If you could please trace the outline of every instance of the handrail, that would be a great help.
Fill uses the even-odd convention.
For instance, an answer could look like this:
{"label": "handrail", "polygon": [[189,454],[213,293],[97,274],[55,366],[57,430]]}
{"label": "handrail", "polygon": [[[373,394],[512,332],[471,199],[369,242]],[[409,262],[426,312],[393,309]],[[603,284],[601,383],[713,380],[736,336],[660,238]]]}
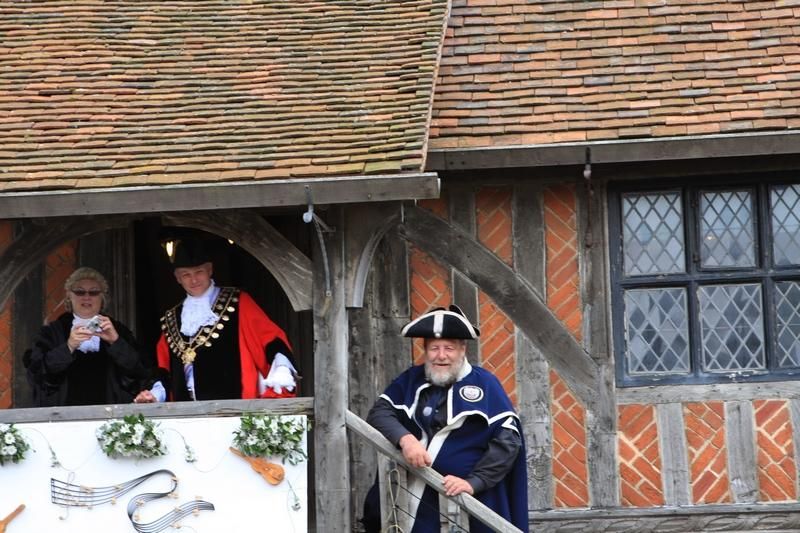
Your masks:
{"label": "handrail", "polygon": [[236,416],[249,412],[264,412],[277,415],[302,415],[313,416],[314,398],[300,398],[236,400],[213,400],[186,402],[171,402],[144,404],[139,403],[62,407],[20,408],[0,410],[0,423],[22,423],[68,421],[101,420],[112,418],[120,418],[125,415],[141,413],[148,417],[163,418]]}
{"label": "handrail", "polygon": [[[383,435],[349,409],[346,413],[346,426],[356,434],[365,440],[378,451],[388,456],[393,460],[404,466],[410,472],[424,480],[426,484],[441,494],[445,494],[443,483],[443,476],[430,467],[416,468],[409,465],[399,450],[386,439]],[[450,498],[469,513],[497,533],[523,533],[519,529],[508,522],[484,504],[469,494],[463,493],[457,496]]]}

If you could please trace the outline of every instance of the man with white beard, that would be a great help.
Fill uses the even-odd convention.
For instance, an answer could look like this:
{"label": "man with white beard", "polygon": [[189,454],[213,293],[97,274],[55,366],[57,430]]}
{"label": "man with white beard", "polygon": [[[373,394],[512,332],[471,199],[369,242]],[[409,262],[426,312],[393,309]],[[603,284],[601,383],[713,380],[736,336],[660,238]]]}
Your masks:
{"label": "man with white beard", "polygon": [[[447,495],[471,494],[522,530],[528,532],[526,462],[520,421],[499,381],[488,371],[470,364],[466,359],[467,340],[479,337],[479,330],[470,323],[458,307],[451,305],[448,309],[438,308],[417,318],[402,329],[405,337],[420,337],[424,339],[425,363],[408,369],[392,382],[370,410],[367,421],[400,449],[405,459],[414,467],[432,467],[444,476],[443,484]],[[410,488],[413,502],[417,502],[412,533],[440,531],[437,493],[416,478]],[[364,523],[368,532],[379,530],[380,514],[375,487],[365,502]],[[491,531],[476,520],[470,520],[470,529],[473,533]]]}

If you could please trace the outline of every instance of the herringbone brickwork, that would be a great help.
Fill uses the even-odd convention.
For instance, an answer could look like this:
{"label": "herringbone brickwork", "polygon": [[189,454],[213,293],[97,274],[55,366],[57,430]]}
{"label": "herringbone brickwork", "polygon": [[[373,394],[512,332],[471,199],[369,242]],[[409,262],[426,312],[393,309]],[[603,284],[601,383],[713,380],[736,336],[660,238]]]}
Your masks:
{"label": "herringbone brickwork", "polygon": [[581,338],[582,315],[580,296],[580,283],[578,261],[576,200],[574,189],[571,185],[561,185],[548,188],[544,193],[544,203],[545,239],[547,258],[546,262],[547,280],[547,305],[577,339]]}
{"label": "herringbone brickwork", "polygon": [[[448,269],[440,265],[437,261],[421,250],[412,246],[409,251],[411,318],[415,318],[435,307],[446,307],[452,301],[450,282],[451,277]],[[418,206],[430,211],[445,220],[449,219],[448,203],[444,196],[438,199],[422,200],[418,202]],[[421,339],[415,339],[412,345],[412,360],[417,364],[422,362],[424,353]]]}
{"label": "herringbone brickwork", "polygon": [[725,436],[724,402],[698,402],[685,404],[683,408],[686,440],[687,442],[692,502],[696,504],[711,504],[728,503],[732,501],[727,461],[727,448]]}
{"label": "herringbone brickwork", "polygon": [[[11,408],[13,397],[13,338],[12,321],[13,299],[10,298],[0,310],[0,409]],[[0,221],[0,253],[13,241],[13,223],[6,221]]]}
{"label": "herringbone brickwork", "polygon": [[[547,290],[547,305],[577,339],[581,337],[581,321],[577,243],[577,220],[574,190],[571,186],[553,186],[544,191],[544,208]],[[551,410],[553,421],[553,470],[555,502],[555,507],[584,507],[589,505],[586,450],[585,409],[554,370],[550,375],[552,395]]]}
{"label": "herringbone brickwork", "polygon": [[553,446],[552,463],[554,487],[554,506],[564,508],[585,507],[589,506],[588,476],[585,421],[586,417],[585,409],[555,371],[550,371],[551,397],[551,411],[553,431]]}
{"label": "herringbone brickwork", "polygon": [[[415,318],[435,307],[445,307],[451,303],[450,277],[448,270],[442,266],[427,254],[413,246],[409,252],[410,270],[410,289],[411,317]],[[416,364],[422,363],[423,350],[421,340],[415,339],[412,350],[412,357]]]}
{"label": "herringbone brickwork", "polygon": [[67,278],[76,269],[76,260],[77,242],[71,242],[61,246],[46,258],[44,278],[44,312],[46,321],[52,321],[65,311],[64,304],[65,293],[64,284]]}
{"label": "herringbone brickwork", "polygon": [[789,409],[787,401],[781,400],[757,400],[753,402],[756,431],[757,447],[757,462],[759,486],[759,500],[764,501],[794,501],[797,497],[796,480],[796,468],[794,456],[794,447]]}
{"label": "herringbone brickwork", "polygon": [[[479,312],[481,331],[481,365],[496,375],[513,401],[516,402],[515,355],[514,324],[495,304],[485,293],[479,292]],[[509,264],[513,262],[512,239],[512,191],[508,188],[492,188],[481,188],[475,197],[476,213],[476,227],[478,240],[502,260]]]}
{"label": "herringbone brickwork", "polygon": [[508,188],[490,188],[486,187],[479,190],[475,200],[476,208],[476,221],[478,238],[481,243],[496,254],[502,260],[511,265],[513,261],[512,235],[512,191]]}
{"label": "herringbone brickwork", "polygon": [[621,502],[623,506],[644,507],[664,505],[657,421],[655,415],[655,408],[651,405],[624,405],[619,407],[618,430],[618,439],[621,493]]}
{"label": "herringbone brickwork", "polygon": [[512,321],[498,308],[490,298],[481,291],[479,295],[479,311],[481,335],[480,340],[481,352],[481,366],[490,371],[498,378],[514,403],[516,402],[515,357],[514,326]]}

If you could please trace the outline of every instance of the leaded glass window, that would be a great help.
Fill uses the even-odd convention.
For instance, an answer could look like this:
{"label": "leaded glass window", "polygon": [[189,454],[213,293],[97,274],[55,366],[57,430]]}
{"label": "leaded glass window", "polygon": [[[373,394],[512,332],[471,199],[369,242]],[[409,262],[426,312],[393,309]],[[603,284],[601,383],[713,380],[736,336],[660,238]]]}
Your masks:
{"label": "leaded glass window", "polygon": [[791,281],[776,282],[775,302],[777,321],[777,348],[776,353],[778,366],[783,368],[800,367],[800,283]]}
{"label": "leaded glass window", "polygon": [[779,266],[796,265],[800,264],[800,186],[795,185],[773,187],[771,191],[771,207],[773,251],[775,265]]}
{"label": "leaded glass window", "polygon": [[705,192],[700,195],[700,239],[701,259],[703,267],[750,267],[755,265],[755,241],[752,200],[748,191],[717,191],[715,192]]}
{"label": "leaded glass window", "polygon": [[678,192],[629,195],[623,196],[623,229],[625,274],[636,275],[679,272],[684,271],[684,237],[681,200]]}
{"label": "leaded glass window", "polygon": [[625,291],[626,330],[626,352],[628,369],[631,374],[650,374],[654,373],[681,374],[689,371],[689,346],[687,304],[685,290],[681,288],[667,288],[663,289],[644,289]]}
{"label": "leaded glass window", "polygon": [[764,336],[762,320],[761,286],[756,284],[745,284],[741,285],[712,285],[700,287],[698,294],[704,369],[710,372],[726,372],[764,368]]}
{"label": "leaded glass window", "polygon": [[618,384],[622,386],[640,385],[800,379],[800,183],[771,183],[767,180],[755,179],[729,184],[724,181],[702,183],[697,180],[667,183],[662,189],[637,189],[626,183],[609,187],[612,301]]}

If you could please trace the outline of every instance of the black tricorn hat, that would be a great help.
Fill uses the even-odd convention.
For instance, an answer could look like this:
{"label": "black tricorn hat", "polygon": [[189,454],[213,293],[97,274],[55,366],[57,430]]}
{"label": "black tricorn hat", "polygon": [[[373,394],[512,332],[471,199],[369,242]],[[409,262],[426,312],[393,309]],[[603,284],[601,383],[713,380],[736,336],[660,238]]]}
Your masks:
{"label": "black tricorn hat", "polygon": [[460,308],[450,304],[449,309],[437,308],[417,318],[405,326],[402,331],[404,337],[457,339],[475,339],[479,337],[480,333],[479,329],[470,323]]}
{"label": "black tricorn hat", "polygon": [[172,263],[173,269],[198,266],[212,261],[210,256],[201,241],[193,239],[185,239],[177,242],[174,257]]}

